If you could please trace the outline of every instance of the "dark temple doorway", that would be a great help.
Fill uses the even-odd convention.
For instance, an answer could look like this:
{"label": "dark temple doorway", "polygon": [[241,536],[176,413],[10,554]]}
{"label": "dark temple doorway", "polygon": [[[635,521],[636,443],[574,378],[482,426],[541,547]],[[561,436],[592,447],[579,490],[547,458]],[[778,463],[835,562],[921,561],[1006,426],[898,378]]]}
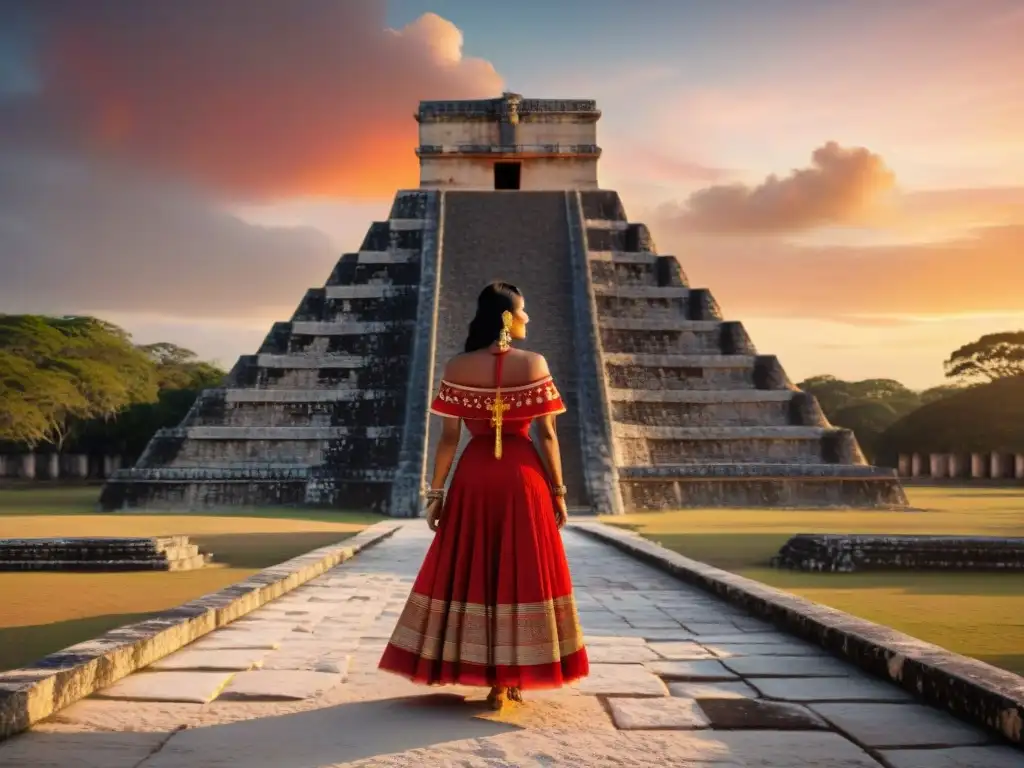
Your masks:
{"label": "dark temple doorway", "polygon": [[496,162],[494,165],[494,186],[495,190],[519,190],[521,177],[521,163],[517,162]]}

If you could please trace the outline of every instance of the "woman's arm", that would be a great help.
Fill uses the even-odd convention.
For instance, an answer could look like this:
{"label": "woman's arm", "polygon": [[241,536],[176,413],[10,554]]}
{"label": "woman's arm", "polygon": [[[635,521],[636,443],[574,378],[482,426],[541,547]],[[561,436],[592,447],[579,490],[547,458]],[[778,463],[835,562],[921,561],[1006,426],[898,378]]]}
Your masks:
{"label": "woman's arm", "polygon": [[445,417],[442,421],[442,431],[435,452],[433,473],[430,485],[431,489],[442,489],[451,469],[461,436],[461,419]]}
{"label": "woman's arm", "polygon": [[553,415],[546,415],[537,420],[538,451],[542,458],[547,469],[552,487],[562,486],[562,468],[560,452],[555,423],[557,417]]}

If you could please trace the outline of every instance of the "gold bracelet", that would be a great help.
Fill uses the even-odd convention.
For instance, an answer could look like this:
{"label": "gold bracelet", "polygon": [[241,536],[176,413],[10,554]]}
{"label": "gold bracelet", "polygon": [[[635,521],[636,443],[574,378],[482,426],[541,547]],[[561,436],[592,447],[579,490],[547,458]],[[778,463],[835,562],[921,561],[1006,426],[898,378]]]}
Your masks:
{"label": "gold bracelet", "polygon": [[445,489],[427,489],[425,493],[425,498],[428,500],[443,500],[445,493]]}
{"label": "gold bracelet", "polygon": [[565,485],[561,485],[555,486],[552,489],[552,493],[554,497],[559,498],[564,498],[567,493],[567,489]]}

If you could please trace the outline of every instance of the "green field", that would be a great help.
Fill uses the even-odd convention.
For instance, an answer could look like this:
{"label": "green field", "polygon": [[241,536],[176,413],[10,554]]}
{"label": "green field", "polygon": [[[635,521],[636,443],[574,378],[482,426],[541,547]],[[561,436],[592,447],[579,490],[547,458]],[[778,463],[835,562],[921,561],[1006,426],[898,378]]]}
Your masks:
{"label": "green field", "polygon": [[769,558],[795,533],[965,534],[1024,537],[1024,488],[963,488],[911,487],[906,490],[915,511],[775,510],[744,509],[684,510],[605,518],[604,522],[628,526],[644,536],[682,554],[900,630],[913,636],[1024,675],[1024,573],[984,573],[900,572],[857,574],[809,574],[768,568]]}
{"label": "green field", "polygon": [[215,514],[97,514],[94,510],[99,488],[55,488],[0,491],[0,538],[74,536],[140,536],[187,534],[205,552],[213,552],[214,564],[199,570],[176,573],[156,572],[105,573],[0,572],[0,670],[21,667],[49,653],[235,583],[261,569],[346,538],[382,518],[368,513],[277,509],[247,509]]}

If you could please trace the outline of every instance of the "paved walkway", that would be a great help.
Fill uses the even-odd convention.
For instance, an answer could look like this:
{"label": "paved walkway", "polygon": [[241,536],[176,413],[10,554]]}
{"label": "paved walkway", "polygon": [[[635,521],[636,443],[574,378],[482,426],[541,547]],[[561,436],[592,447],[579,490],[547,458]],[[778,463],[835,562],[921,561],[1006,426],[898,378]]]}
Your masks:
{"label": "paved walkway", "polygon": [[431,534],[421,521],[405,525],[395,536],[277,601],[112,686],[0,746],[0,766],[7,768],[320,768],[328,766],[436,766],[466,768],[568,766],[812,768],[1022,768],[1024,753],[991,744],[984,734],[937,711],[913,703],[899,688],[865,677],[852,668],[602,544],[569,530],[565,536],[593,666],[592,676],[574,688],[528,696],[528,703],[496,716],[484,709],[482,689],[424,689],[376,670],[377,661],[410,588]]}

